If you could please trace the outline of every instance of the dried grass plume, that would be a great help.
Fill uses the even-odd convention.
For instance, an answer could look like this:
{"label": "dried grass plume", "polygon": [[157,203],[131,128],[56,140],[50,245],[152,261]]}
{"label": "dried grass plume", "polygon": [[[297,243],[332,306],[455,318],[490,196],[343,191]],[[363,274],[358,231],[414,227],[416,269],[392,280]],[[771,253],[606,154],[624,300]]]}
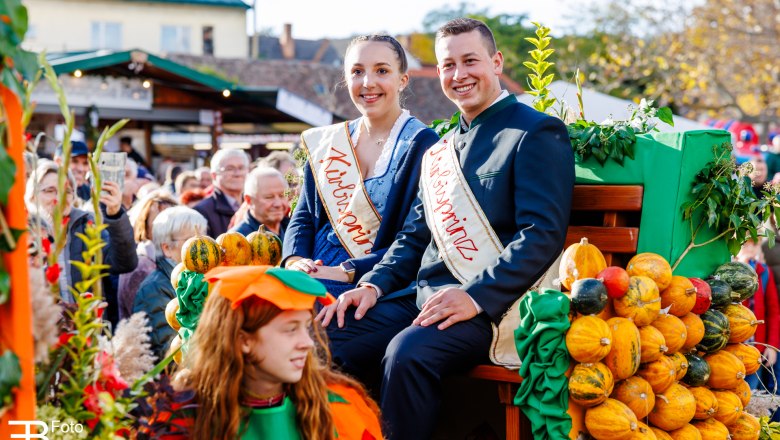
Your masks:
{"label": "dried grass plume", "polygon": [[112,352],[120,373],[125,380],[132,382],[140,378],[155,366],[155,357],[152,353],[149,334],[152,330],[148,325],[148,319],[144,312],[138,312],[126,319],[120,321],[111,340]]}

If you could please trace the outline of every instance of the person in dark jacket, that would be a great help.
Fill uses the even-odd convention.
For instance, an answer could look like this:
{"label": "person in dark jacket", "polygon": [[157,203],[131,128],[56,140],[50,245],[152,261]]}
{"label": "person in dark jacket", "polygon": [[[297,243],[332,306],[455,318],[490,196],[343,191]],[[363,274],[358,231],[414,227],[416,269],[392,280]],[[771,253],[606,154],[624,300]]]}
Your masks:
{"label": "person in dark jacket", "polygon": [[162,359],[171,341],[176,334],[173,328],[166,322],[165,311],[167,305],[176,295],[170,280],[171,273],[176,264],[181,263],[181,249],[185,241],[193,236],[205,233],[207,226],[206,219],[197,212],[190,208],[182,206],[176,206],[167,209],[158,214],[152,225],[152,238],[155,248],[155,258],[156,269],[140,286],[133,303],[132,313],[145,312],[148,316],[151,329],[151,348],[158,359]]}
{"label": "person in dark jacket", "polygon": [[[118,185],[114,182],[104,181],[100,199],[100,206],[104,222],[108,227],[101,233],[106,245],[103,249],[103,259],[111,276],[130,272],[136,268],[138,260],[135,250],[136,244],[133,238],[133,230],[125,210],[121,205],[122,195]],[[93,214],[75,207],[76,197],[73,190],[76,186],[74,177],[69,173],[65,186],[65,196],[67,200],[63,214],[63,221],[67,225],[66,244],[58,258],[58,262],[61,272],[59,279],[60,294],[63,302],[68,303],[75,302],[70,288],[82,280],[81,271],[70,261],[83,261],[82,253],[86,250],[86,244],[77,236],[84,233],[88,224],[95,221]],[[57,174],[60,167],[52,161],[45,161],[39,165],[27,183],[25,197],[30,211],[39,213],[48,220],[53,219],[60,195],[57,185]],[[103,283],[104,293],[108,306],[103,317],[115,325],[118,320],[118,308],[116,294],[116,288],[104,279]]]}
{"label": "person in dark jacket", "polygon": [[289,186],[283,174],[274,168],[262,166],[253,170],[247,177],[244,190],[244,200],[248,208],[245,220],[232,229],[246,236],[255,231],[262,225],[268,230],[274,232],[280,239],[284,241],[284,234],[289,222],[288,214],[290,210],[288,195]]}
{"label": "person in dark jacket", "polygon": [[391,36],[373,35],[354,38],[346,52],[345,74],[351,99],[363,117],[351,121],[307,130],[301,137],[309,158],[306,166],[302,191],[284,239],[283,252],[283,267],[307,273],[325,284],[329,292],[337,296],[354,287],[356,282],[380,260],[400,230],[414,200],[423,153],[439,139],[436,133],[400,106],[400,94],[408,84],[406,56],[400,44]]}
{"label": "person in dark jacket", "polygon": [[214,238],[228,230],[231,219],[240,206],[242,194],[249,165],[248,156],[241,150],[231,149],[229,150],[219,150],[213,157],[211,161],[211,171],[214,182],[214,190],[211,195],[196,205],[194,209],[206,218],[208,225],[207,234]]}

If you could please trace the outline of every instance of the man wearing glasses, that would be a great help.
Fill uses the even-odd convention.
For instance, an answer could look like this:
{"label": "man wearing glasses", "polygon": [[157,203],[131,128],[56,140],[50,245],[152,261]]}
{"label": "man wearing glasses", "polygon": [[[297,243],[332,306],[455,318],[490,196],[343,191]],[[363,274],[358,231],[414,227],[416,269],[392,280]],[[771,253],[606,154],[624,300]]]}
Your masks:
{"label": "man wearing glasses", "polygon": [[228,230],[231,219],[241,204],[243,190],[249,166],[249,158],[243,150],[229,149],[231,150],[220,150],[211,158],[211,173],[213,180],[214,191],[211,195],[200,202],[193,208],[205,217],[208,223],[207,235],[215,238]]}

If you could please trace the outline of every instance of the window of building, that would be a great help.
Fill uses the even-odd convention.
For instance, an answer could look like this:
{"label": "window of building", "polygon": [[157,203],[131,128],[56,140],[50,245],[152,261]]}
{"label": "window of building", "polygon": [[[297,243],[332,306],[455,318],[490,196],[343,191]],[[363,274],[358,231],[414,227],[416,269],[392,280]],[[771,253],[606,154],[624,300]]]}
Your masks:
{"label": "window of building", "polygon": [[214,53],[213,28],[213,26],[203,26],[202,31],[203,53],[205,55],[213,55]]}
{"label": "window of building", "polygon": [[190,53],[190,26],[163,25],[161,31],[161,52],[178,53]]}
{"label": "window of building", "polygon": [[105,49],[118,50],[122,49],[122,24],[117,22],[107,22],[93,21],[91,24],[91,37],[92,49]]}

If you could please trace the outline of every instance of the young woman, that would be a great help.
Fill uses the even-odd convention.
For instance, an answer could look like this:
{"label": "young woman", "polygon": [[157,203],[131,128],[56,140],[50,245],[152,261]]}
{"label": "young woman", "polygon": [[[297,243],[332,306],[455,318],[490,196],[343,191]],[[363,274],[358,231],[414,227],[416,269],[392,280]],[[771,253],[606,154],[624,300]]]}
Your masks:
{"label": "young woman", "polygon": [[406,55],[400,44],[392,37],[381,35],[356,37],[347,48],[345,59],[345,78],[350,97],[362,116],[353,121],[307,130],[301,137],[309,158],[301,194],[285,236],[283,250],[283,267],[307,273],[323,282],[332,294],[337,295],[349,289],[380,260],[402,226],[417,192],[422,155],[428,147],[438,141],[438,135],[400,106],[400,94],[408,84]]}
{"label": "young woman", "polygon": [[377,408],[357,382],[330,370],[326,344],[322,343],[320,327],[312,327],[313,307],[317,300],[327,305],[333,301],[322,284],[304,274],[279,268],[262,268],[255,266],[218,267],[204,276],[213,286],[184,359],[184,368],[175,380],[177,387],[194,393],[193,418],[184,422],[188,427],[188,439],[250,439],[365,440],[382,438]]}

